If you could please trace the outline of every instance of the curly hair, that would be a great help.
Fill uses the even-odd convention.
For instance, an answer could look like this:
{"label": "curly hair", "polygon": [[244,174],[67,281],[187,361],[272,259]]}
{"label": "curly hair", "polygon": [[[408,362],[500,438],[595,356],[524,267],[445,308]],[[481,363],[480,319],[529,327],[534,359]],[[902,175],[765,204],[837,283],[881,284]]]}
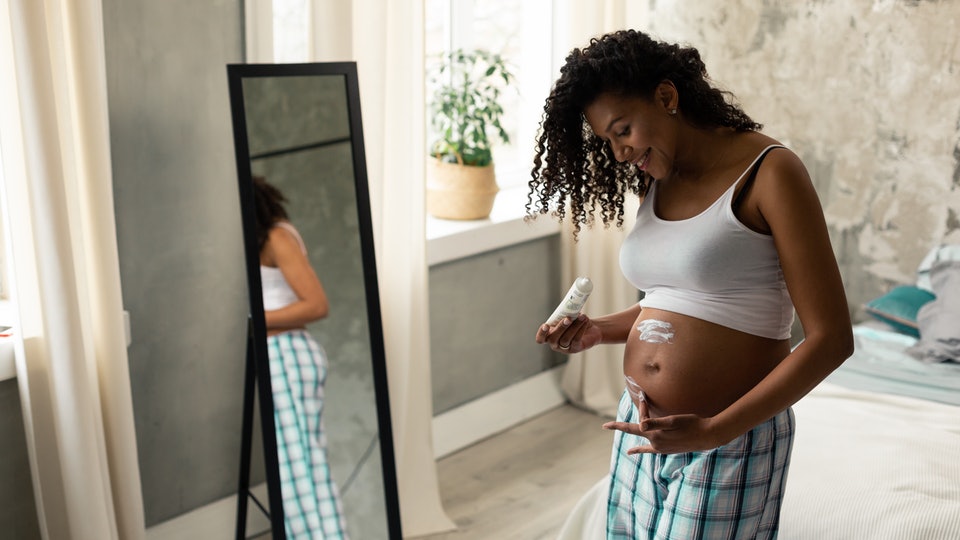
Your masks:
{"label": "curly hair", "polygon": [[280,190],[267,182],[263,176],[252,176],[255,197],[256,231],[258,246],[258,253],[262,251],[268,239],[270,229],[278,222],[282,220],[288,220],[288,214],[283,204],[288,201]]}
{"label": "curly hair", "polygon": [[583,115],[585,108],[604,93],[653,99],[655,90],[662,81],[669,80],[677,89],[680,108],[689,122],[701,128],[728,127],[740,131],[755,131],[761,129],[734,101],[730,93],[716,88],[710,83],[705,66],[697,49],[658,41],[641,32],[633,30],[621,30],[591,40],[586,48],[573,50],[567,57],[561,73],[545,102],[537,140],[526,208],[528,219],[551,211],[551,203],[555,204],[554,214],[563,221],[568,201],[576,237],[582,225],[592,226],[596,208],[605,227],[614,222],[620,228],[623,224],[624,202],[627,191],[644,196],[652,179],[629,164],[617,162],[609,146],[592,132]]}

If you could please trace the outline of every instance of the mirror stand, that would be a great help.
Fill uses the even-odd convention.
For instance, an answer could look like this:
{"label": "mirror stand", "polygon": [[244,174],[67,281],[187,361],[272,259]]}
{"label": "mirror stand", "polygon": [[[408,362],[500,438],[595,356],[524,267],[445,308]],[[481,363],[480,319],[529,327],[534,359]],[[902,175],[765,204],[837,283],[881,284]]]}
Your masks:
{"label": "mirror stand", "polygon": [[[239,478],[237,497],[236,540],[246,540],[247,517],[249,502],[252,500],[256,506],[271,523],[271,530],[284,530],[282,513],[271,515],[269,509],[263,505],[250,489],[250,474],[252,462],[253,429],[254,425],[255,392],[259,388],[261,392],[271,393],[269,389],[262,388],[269,385],[258,384],[257,371],[254,350],[254,337],[252,317],[248,317],[243,402],[241,446]],[[280,495],[279,490],[268,490],[268,507],[279,508],[282,503],[278,498]],[[267,455],[276,455],[272,451]],[[264,403],[261,395],[260,404]]]}
{"label": "mirror stand", "polygon": [[[227,66],[249,297],[249,311],[240,472],[237,513],[237,540],[245,538],[250,498],[269,515],[272,539],[333,537],[402,539],[384,348],[356,66],[355,61],[300,64],[232,64]],[[252,466],[257,410],[260,416],[268,503],[266,508],[250,491],[250,482],[258,484],[260,471]]]}

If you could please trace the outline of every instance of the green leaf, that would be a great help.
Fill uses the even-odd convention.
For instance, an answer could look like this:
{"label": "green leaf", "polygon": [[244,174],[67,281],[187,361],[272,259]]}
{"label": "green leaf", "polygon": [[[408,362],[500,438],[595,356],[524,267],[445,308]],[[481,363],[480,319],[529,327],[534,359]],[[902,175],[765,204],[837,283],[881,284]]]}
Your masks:
{"label": "green leaf", "polygon": [[508,135],[501,123],[504,111],[500,101],[503,90],[511,86],[514,79],[504,58],[483,49],[465,50],[460,49],[435,57],[428,82],[432,99],[429,105],[431,130],[437,140],[432,149],[435,154],[442,151],[445,156],[460,152],[465,162],[478,165],[488,164],[493,161],[490,149],[492,136],[509,143]]}

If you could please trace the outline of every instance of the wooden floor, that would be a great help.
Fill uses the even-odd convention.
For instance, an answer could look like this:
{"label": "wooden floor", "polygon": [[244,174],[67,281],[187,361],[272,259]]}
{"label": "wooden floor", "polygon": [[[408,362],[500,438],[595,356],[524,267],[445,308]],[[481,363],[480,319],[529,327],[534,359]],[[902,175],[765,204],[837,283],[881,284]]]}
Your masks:
{"label": "wooden floor", "polygon": [[583,494],[607,472],[613,434],[600,427],[605,419],[568,405],[564,405],[442,459],[437,463],[441,495],[447,515],[457,523],[458,531],[419,537],[418,540],[528,540],[555,539],[567,515]]}

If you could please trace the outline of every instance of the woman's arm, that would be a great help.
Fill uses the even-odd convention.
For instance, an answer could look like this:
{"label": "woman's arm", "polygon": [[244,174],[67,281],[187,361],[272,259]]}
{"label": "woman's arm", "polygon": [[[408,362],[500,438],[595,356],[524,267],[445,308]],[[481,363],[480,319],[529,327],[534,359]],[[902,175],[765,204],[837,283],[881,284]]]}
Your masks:
{"label": "woman's arm", "polygon": [[799,158],[791,152],[777,151],[767,156],[771,166],[765,175],[759,170],[756,186],[755,203],[763,219],[771,230],[789,292],[804,332],[804,341],[750,391],[712,419],[719,433],[725,434],[722,439],[731,440],[798,401],[848,358],[853,351],[852,327],[842,280],[830,241],[828,231],[819,199],[807,172]]}
{"label": "woman's arm", "polygon": [[301,328],[308,323],[327,317],[329,307],[324,288],[303,251],[298,240],[293,233],[281,227],[274,227],[270,230],[263,254],[280,269],[285,279],[296,294],[299,300],[280,309],[265,312],[266,325],[269,330]]}

